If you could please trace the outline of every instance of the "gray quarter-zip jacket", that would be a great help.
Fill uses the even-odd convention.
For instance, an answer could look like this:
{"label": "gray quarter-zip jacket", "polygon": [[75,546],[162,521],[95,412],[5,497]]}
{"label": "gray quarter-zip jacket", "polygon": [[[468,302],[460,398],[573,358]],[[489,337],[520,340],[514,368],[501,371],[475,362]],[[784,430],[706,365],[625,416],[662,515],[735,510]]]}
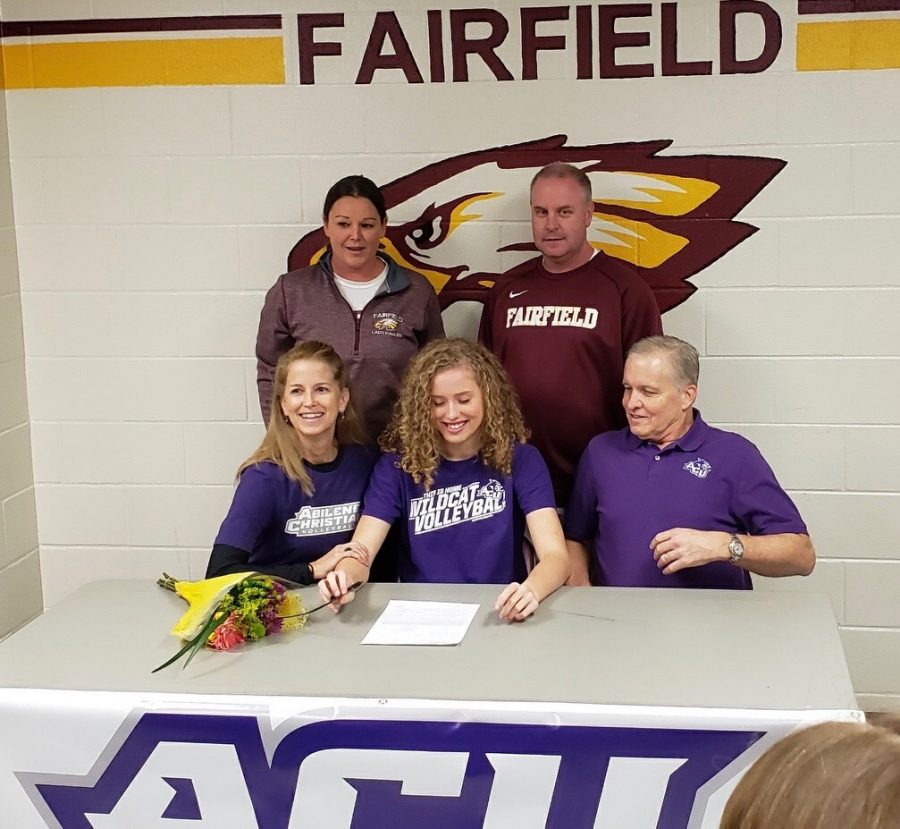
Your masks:
{"label": "gray quarter-zip jacket", "polygon": [[331,344],[348,366],[351,382],[351,400],[374,442],[386,426],[399,391],[402,374],[412,356],[426,343],[445,334],[436,292],[422,275],[400,267],[382,252],[378,254],[388,265],[387,277],[380,290],[357,315],[334,284],[330,253],[326,253],[317,264],[281,275],[267,293],[261,313],[256,346],[258,391],[263,418],[267,423],[272,396],[274,368],[279,356],[300,341],[319,340]]}

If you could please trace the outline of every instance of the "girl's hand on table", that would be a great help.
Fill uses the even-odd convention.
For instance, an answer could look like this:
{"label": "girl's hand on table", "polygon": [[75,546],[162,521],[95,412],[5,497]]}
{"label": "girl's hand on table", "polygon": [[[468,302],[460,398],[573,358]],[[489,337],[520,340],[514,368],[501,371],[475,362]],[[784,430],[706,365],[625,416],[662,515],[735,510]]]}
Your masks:
{"label": "girl's hand on table", "polygon": [[538,599],[527,585],[514,582],[502,590],[495,603],[495,608],[498,612],[500,618],[507,621],[521,621],[533,614],[539,605]]}

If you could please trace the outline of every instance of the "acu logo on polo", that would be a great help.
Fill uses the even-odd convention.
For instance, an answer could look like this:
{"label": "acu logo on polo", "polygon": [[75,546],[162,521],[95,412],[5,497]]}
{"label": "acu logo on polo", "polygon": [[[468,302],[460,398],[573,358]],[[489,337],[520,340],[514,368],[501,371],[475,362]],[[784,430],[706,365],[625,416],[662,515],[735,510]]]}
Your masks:
{"label": "acu logo on polo", "polygon": [[683,469],[689,472],[697,478],[704,479],[708,476],[712,468],[709,462],[702,458],[699,457],[694,460],[687,462],[683,465]]}

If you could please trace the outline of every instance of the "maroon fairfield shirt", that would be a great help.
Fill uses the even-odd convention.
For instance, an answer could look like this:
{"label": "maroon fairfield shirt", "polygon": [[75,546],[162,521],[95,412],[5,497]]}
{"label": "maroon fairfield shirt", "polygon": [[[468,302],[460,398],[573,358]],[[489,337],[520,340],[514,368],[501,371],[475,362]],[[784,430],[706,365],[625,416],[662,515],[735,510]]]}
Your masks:
{"label": "maroon fairfield shirt", "polygon": [[550,471],[558,506],[566,506],[576,464],[589,440],[599,433],[622,427],[625,421],[621,403],[624,361],[628,348],[641,338],[662,332],[659,309],[649,286],[626,265],[599,253],[587,265],[558,275],[545,270],[539,257],[500,277],[489,295],[482,319],[480,338],[501,360],[518,392],[527,425],[532,431],[531,443],[540,450]]}
{"label": "maroon fairfield shirt", "polygon": [[657,567],[649,543],[658,532],[678,527],[754,535],[808,532],[795,505],[778,483],[773,472],[754,445],[742,436],[708,426],[694,409],[695,420],[687,434],[663,450],[634,436],[627,428],[597,436],[589,444],[579,464],[572,498],[565,519],[566,537],[593,546],[601,584],[613,586],[739,588],[751,589],[750,573],[728,562],[717,562],[664,575]]}

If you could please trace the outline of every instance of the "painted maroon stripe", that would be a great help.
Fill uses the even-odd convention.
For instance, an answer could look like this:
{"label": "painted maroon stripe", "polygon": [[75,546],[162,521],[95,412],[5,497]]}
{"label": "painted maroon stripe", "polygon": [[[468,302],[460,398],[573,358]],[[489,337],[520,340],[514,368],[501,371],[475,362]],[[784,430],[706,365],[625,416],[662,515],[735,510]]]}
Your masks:
{"label": "painted maroon stripe", "polygon": [[244,29],[251,30],[267,30],[280,29],[282,25],[281,14],[247,16],[229,15],[221,16],[114,19],[38,21],[0,21],[0,37],[36,36],[111,33],[199,31]]}
{"label": "painted maroon stripe", "polygon": [[900,0],[798,0],[798,13],[802,15],[807,14],[844,14],[891,11],[900,11]]}

